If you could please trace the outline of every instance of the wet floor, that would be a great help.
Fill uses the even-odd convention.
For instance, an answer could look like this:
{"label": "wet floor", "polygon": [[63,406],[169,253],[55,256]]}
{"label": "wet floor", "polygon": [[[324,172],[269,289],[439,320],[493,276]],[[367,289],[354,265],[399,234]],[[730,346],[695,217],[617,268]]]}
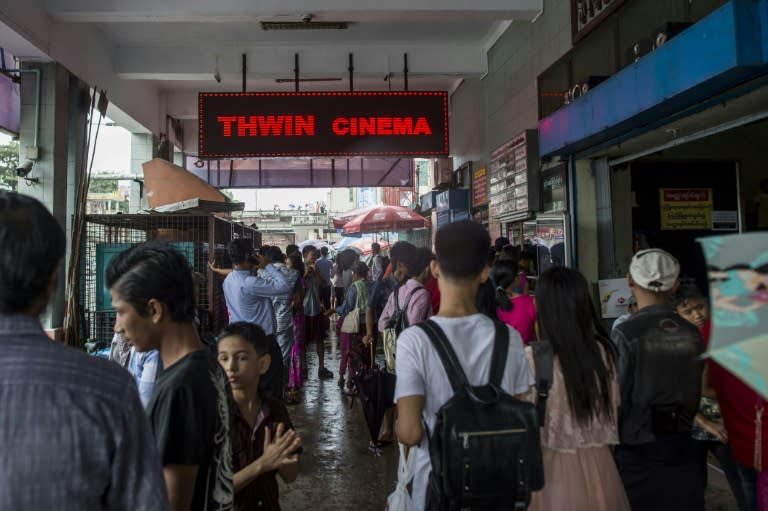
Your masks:
{"label": "wet floor", "polygon": [[[299,463],[300,475],[294,483],[280,486],[280,501],[283,510],[380,510],[385,508],[387,495],[394,490],[397,472],[397,447],[391,445],[383,448],[379,457],[368,450],[369,435],[359,398],[350,409],[351,398],[343,394],[337,385],[339,361],[336,336],[332,336],[326,342],[325,366],[334,373],[334,379],[322,380],[317,379],[317,360],[312,346],[308,351],[309,375],[302,392],[300,404],[288,407],[293,422],[302,439],[304,450]],[[384,358],[379,353],[379,364]]]}
{"label": "wet floor", "polygon": [[[313,510],[323,511],[380,510],[385,508],[387,496],[394,490],[397,473],[398,458],[396,444],[381,449],[382,456],[375,456],[368,448],[369,435],[359,400],[351,407],[351,398],[343,394],[337,385],[339,360],[337,336],[331,335],[326,342],[325,366],[334,373],[334,378],[320,381],[317,376],[317,361],[314,348],[310,347],[308,355],[309,375],[301,395],[301,403],[288,407],[295,427],[301,436],[304,448],[299,464],[300,472],[296,481],[289,485],[280,483],[280,502],[284,511]],[[739,510],[722,474],[710,468],[709,485],[707,493],[707,511],[734,511]],[[383,356],[379,352],[377,362],[383,364]]]}

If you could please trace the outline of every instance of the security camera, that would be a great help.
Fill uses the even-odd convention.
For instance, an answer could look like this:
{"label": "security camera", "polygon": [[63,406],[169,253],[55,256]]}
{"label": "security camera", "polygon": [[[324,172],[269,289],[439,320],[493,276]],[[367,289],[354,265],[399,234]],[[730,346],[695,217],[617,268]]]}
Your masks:
{"label": "security camera", "polygon": [[26,177],[31,171],[33,167],[34,163],[32,160],[26,160],[23,164],[16,168],[16,173],[18,177]]}
{"label": "security camera", "polygon": [[305,23],[309,23],[312,21],[313,17],[313,15],[308,13],[303,15],[302,16],[302,21]]}

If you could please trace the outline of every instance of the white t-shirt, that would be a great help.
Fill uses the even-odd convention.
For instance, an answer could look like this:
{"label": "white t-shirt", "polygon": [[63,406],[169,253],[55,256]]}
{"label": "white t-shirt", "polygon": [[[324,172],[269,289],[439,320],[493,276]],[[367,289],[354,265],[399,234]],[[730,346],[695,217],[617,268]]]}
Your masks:
{"label": "white t-shirt", "polygon": [[[430,432],[434,429],[437,411],[453,396],[453,391],[440,359],[427,335],[418,327],[410,327],[402,332],[397,340],[396,381],[395,402],[404,396],[425,395],[423,419]],[[454,318],[432,317],[444,332],[456,354],[471,385],[488,384],[495,331],[493,321],[480,313],[468,317]],[[509,326],[510,341],[507,360],[501,387],[511,395],[524,394],[536,382],[527,361],[522,340],[518,332]],[[428,450],[428,435],[426,430],[419,448],[416,452],[412,497],[416,509],[424,509],[427,483],[431,468]]]}

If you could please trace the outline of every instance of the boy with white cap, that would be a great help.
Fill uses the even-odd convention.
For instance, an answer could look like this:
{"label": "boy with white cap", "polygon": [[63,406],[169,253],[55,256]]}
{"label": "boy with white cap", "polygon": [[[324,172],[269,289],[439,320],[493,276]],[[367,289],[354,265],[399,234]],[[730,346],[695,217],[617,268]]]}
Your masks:
{"label": "boy with white cap", "polygon": [[632,509],[643,510],[704,510],[704,479],[696,463],[695,450],[690,430],[700,400],[702,363],[698,356],[704,351],[704,344],[698,329],[677,315],[669,302],[669,297],[679,286],[680,263],[670,254],[658,248],[639,251],[632,259],[628,280],[638,305],[638,312],[612,330],[612,337],[618,346],[621,402],[619,421],[621,445],[616,448],[615,457]]}

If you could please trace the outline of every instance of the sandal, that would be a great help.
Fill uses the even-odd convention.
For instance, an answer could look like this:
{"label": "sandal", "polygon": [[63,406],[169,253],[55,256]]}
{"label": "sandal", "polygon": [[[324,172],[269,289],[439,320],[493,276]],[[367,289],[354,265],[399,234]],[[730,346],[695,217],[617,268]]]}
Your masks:
{"label": "sandal", "polygon": [[383,452],[381,450],[377,445],[377,444],[372,441],[370,441],[368,446],[368,450],[372,452],[375,456],[379,457],[383,456]]}

